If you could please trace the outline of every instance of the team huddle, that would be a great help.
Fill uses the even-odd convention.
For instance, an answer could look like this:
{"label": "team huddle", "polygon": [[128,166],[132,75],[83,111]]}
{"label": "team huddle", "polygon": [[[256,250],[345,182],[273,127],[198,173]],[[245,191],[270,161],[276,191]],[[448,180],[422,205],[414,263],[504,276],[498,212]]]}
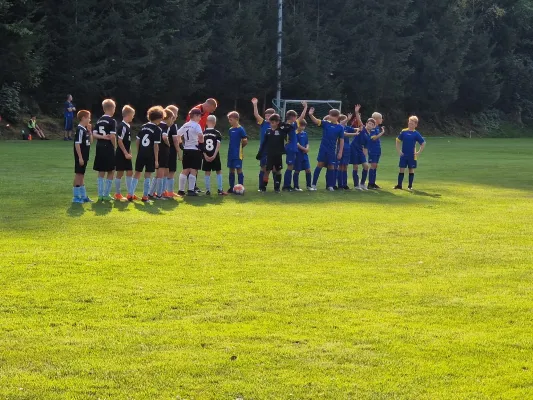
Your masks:
{"label": "team huddle", "polygon": [[[156,105],[147,111],[147,121],[135,137],[137,156],[133,166],[131,125],[136,111],[128,104],[122,108],[122,121],[118,125],[113,117],[117,108],[114,100],[106,99],[102,104],[104,114],[92,128],[90,111],[82,110],[77,113],[79,124],[76,130],[74,145],[75,173],[73,189],[73,203],[93,202],[86,193],[84,178],[88,162],[91,143],[96,139],[96,151],[93,168],[98,174],[98,200],[138,201],[136,194],[137,186],[144,171],[142,202],[186,196],[197,196],[202,192],[196,184],[199,170],[205,173],[205,194],[211,196],[211,173],[215,171],[217,179],[217,194],[223,196],[229,193],[241,193],[244,184],[243,163],[243,149],[248,143],[247,133],[240,124],[240,114],[234,110],[227,115],[229,125],[227,167],[229,171],[229,189],[224,192],[220,152],[222,135],[216,128],[217,119],[213,114],[218,104],[213,98],[191,109],[183,126],[179,128],[176,124],[179,108],[172,105],[165,108]],[[306,173],[306,190],[315,191],[322,169],[326,167],[326,187],[329,191],[348,190],[348,165],[353,165],[353,184],[357,190],[380,189],[376,181],[381,152],[380,138],[385,134],[382,115],[376,112],[363,124],[360,114],[360,105],[356,106],[353,114],[345,115],[333,108],[323,119],[315,118],[314,109],[303,102],[303,112],[299,115],[293,110],[286,112],[285,121],[272,109],[267,109],[263,118],[259,113],[255,97],[252,101],[255,119],[260,127],[260,146],[256,158],[260,163],[258,191],[266,192],[271,173],[275,191],[302,191],[299,178],[301,171]],[[425,140],[417,130],[418,118],[411,115],[407,126],[396,139],[396,148],[400,157],[397,189],[402,189],[405,169],[409,170],[408,190],[412,190],[418,154],[425,148]],[[310,150],[306,118],[307,114],[314,124],[323,129],[315,170],[312,174],[309,156]],[[178,160],[183,164],[178,180],[178,193],[174,191]],[[122,180],[125,176],[127,195],[122,196]],[[286,167],[282,183],[283,155]],[[110,195],[114,182],[116,194]]]}

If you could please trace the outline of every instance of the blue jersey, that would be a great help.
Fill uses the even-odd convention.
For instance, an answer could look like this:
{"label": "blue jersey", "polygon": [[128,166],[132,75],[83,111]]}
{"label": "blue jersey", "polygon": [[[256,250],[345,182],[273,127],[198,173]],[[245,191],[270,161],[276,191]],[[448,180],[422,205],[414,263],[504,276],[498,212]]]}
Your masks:
{"label": "blue jersey", "polygon": [[298,150],[297,143],[297,135],[296,131],[297,127],[297,123],[296,123],[292,125],[294,129],[291,129],[288,134],[287,139],[288,137],[288,141],[285,147],[285,151],[288,153],[296,153]]}
{"label": "blue jersey", "polygon": [[425,140],[418,131],[411,131],[408,129],[404,129],[400,134],[396,140],[402,142],[402,152],[405,156],[410,157],[414,157],[416,149],[416,143],[423,144]]}
{"label": "blue jersey", "polygon": [[[344,137],[344,141],[343,154],[348,154],[350,150],[350,137],[345,135]],[[347,133],[355,133],[355,129],[353,127],[349,126],[345,126],[344,128],[344,132]]]}
{"label": "blue jersey", "polygon": [[[308,135],[306,131],[302,131],[302,132],[297,133],[297,143],[304,148],[308,146],[309,142]],[[302,151],[303,150],[298,149],[298,152],[301,154],[307,154]]]}
{"label": "blue jersey", "polygon": [[338,140],[344,139],[344,130],[343,126],[339,124],[335,124],[328,121],[322,120],[319,125],[323,128],[323,133],[321,143],[321,147],[328,150],[335,151]]}
{"label": "blue jersey", "polygon": [[230,128],[229,133],[228,160],[242,160],[243,158],[242,143],[242,139],[247,137],[246,133],[243,127],[239,126],[234,128]]}
{"label": "blue jersey", "polygon": [[64,105],[64,114],[65,118],[73,118],[73,111],[69,111],[68,108],[73,108],[74,106],[72,102],[68,101],[66,101]]}
{"label": "blue jersey", "polygon": [[369,135],[365,127],[363,127],[363,128],[357,136],[355,136],[351,143],[350,148],[361,153],[363,152],[363,148],[368,148]]}
{"label": "blue jersey", "polygon": [[380,139],[373,140],[372,138],[379,135],[381,132],[381,128],[379,127],[375,127],[377,128],[372,129],[369,135],[370,140],[369,138],[367,149],[368,147],[369,154],[381,154],[381,146]]}
{"label": "blue jersey", "polygon": [[263,143],[266,133],[270,127],[270,123],[267,121],[263,119],[261,123],[259,124],[260,128],[260,145]]}

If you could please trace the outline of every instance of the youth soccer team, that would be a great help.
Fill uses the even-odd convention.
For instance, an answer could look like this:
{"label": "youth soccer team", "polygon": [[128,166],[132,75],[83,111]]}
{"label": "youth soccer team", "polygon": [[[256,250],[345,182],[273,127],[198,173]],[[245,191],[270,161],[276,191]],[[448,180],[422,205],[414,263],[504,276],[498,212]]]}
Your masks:
{"label": "youth soccer team", "polygon": [[[96,140],[96,148],[93,168],[98,174],[97,187],[98,201],[135,201],[138,183],[144,172],[142,201],[163,200],[186,196],[197,196],[202,192],[197,186],[198,171],[205,172],[205,195],[211,195],[211,172],[216,172],[218,195],[223,196],[233,192],[237,185],[244,185],[243,149],[248,143],[247,135],[240,123],[240,114],[234,110],[227,115],[229,123],[227,167],[229,171],[229,190],[224,192],[220,152],[222,135],[216,128],[217,119],[213,114],[217,107],[217,101],[212,98],[190,110],[184,125],[179,128],[176,124],[179,108],[173,105],[151,107],[147,113],[147,120],[135,137],[137,156],[133,165],[131,124],[136,112],[129,104],[122,108],[122,120],[118,125],[113,117],[117,107],[113,100],[107,98],[102,104],[104,115],[99,118],[95,126],[91,126],[91,113],[86,110],[79,111],[74,144],[75,174],[73,189],[73,203],[93,202],[86,193],[84,177],[89,159],[90,145]],[[382,115],[376,112],[363,124],[360,113],[360,105],[355,106],[354,113],[345,115],[333,108],[323,119],[316,118],[314,109],[303,102],[303,112],[299,115],[293,110],[286,112],[285,121],[271,108],[267,109],[263,118],[258,111],[258,101],[254,97],[252,101],[255,118],[260,128],[260,146],[256,158],[260,163],[258,190],[265,193],[271,173],[275,191],[304,191],[300,184],[300,173],[305,171],[307,191],[316,191],[322,169],[326,167],[326,187],[328,191],[348,190],[348,167],[352,164],[354,188],[359,190],[380,189],[376,181],[381,152],[380,138],[385,134]],[[418,155],[424,150],[426,141],[417,130],[418,118],[412,115],[408,121],[408,128],[404,129],[396,139],[396,149],[400,157],[398,181],[394,189],[402,189],[405,172],[408,168],[408,189],[412,190]],[[317,165],[312,174],[309,156],[310,146],[307,131],[307,114],[314,124],[322,128],[322,136],[317,158]],[[178,193],[175,192],[175,175],[178,169],[178,159],[183,163],[178,180]],[[122,181],[125,176],[127,197],[122,195]],[[282,183],[283,155],[286,167]],[[113,183],[115,194],[111,195]]]}

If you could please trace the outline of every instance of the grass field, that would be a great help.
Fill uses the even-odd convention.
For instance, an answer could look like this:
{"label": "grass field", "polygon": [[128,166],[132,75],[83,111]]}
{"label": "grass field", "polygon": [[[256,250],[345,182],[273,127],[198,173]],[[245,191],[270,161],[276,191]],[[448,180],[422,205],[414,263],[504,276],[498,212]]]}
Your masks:
{"label": "grass field", "polygon": [[[72,144],[60,142],[0,142],[0,399],[533,399],[533,140],[429,139],[416,177],[414,193],[393,191],[398,165],[392,140],[385,141],[378,183],[386,189],[379,192],[257,194],[256,142],[247,147],[245,167],[247,194],[242,197],[206,197],[156,203],[71,205]],[[95,198],[96,179],[92,170],[87,176],[88,193]]]}

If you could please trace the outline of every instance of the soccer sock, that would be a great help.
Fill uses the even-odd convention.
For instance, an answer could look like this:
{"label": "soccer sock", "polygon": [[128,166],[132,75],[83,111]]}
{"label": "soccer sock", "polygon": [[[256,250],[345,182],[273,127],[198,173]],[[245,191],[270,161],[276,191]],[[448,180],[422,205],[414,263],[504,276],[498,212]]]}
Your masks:
{"label": "soccer sock", "polygon": [[143,193],[143,197],[144,197],[148,196],[150,189],[151,182],[150,178],[145,178],[144,182]]}
{"label": "soccer sock", "polygon": [[103,196],[104,188],[104,178],[102,177],[98,177],[97,181],[97,185],[98,197],[102,197]]}
{"label": "soccer sock", "polygon": [[274,187],[276,191],[280,189],[282,178],[281,179],[281,174],[275,174],[274,177]]}
{"label": "soccer sock", "polygon": [[222,174],[217,174],[217,182],[218,190],[223,191],[223,178]]}
{"label": "soccer sock", "polygon": [[398,176],[398,186],[402,186],[404,178],[405,173],[399,173]]}
{"label": "soccer sock", "polygon": [[335,172],[336,176],[336,180],[338,188],[339,187],[343,187],[342,178],[342,171],[339,169],[338,168]]}
{"label": "soccer sock", "polygon": [[373,185],[375,182],[374,178],[375,174],[375,170],[374,169],[370,169],[369,172],[369,185]]}
{"label": "soccer sock", "polygon": [[409,187],[412,187],[414,179],[414,173],[409,173]]}
{"label": "soccer sock", "polygon": [[138,184],[138,179],[132,177],[130,189],[130,193],[128,193],[132,196],[134,195],[136,188]]}
{"label": "soccer sock", "polygon": [[184,192],[185,191],[185,187],[187,182],[187,176],[183,174],[180,174],[179,179],[179,190],[180,192]]}
{"label": "soccer sock", "polygon": [[79,187],[75,186],[73,188],[73,199],[78,199],[79,197]]}
{"label": "soccer sock", "polygon": [[287,169],[284,174],[283,185],[284,188],[290,187],[291,186],[292,170]]}
{"label": "soccer sock", "polygon": [[306,183],[307,187],[310,187],[311,186],[312,174],[309,172],[310,173],[306,173]]}
{"label": "soccer sock", "polygon": [[167,191],[171,193],[174,193],[175,178],[167,178]]}
{"label": "soccer sock", "polygon": [[120,194],[121,192],[121,179],[119,178],[115,178],[115,187],[116,193]]}
{"label": "soccer sock", "polygon": [[109,196],[110,194],[111,189],[113,182],[113,180],[109,179],[107,179],[105,183],[105,189],[104,196]]}
{"label": "soccer sock", "polygon": [[361,180],[361,185],[365,185],[368,174],[368,170],[364,169],[363,170]]}
{"label": "soccer sock", "polygon": [[196,179],[197,179],[195,175],[190,174],[189,177],[189,191],[194,191],[196,186]]}
{"label": "soccer sock", "polygon": [[156,191],[159,197],[160,197],[163,195],[164,189],[164,182],[165,178],[157,178],[157,187]]}
{"label": "soccer sock", "polygon": [[229,182],[230,190],[231,188],[232,190],[235,185],[235,173],[230,172],[229,175]]}
{"label": "soccer sock", "polygon": [[126,176],[126,180],[127,192],[130,193],[131,193],[132,177],[130,176]]}
{"label": "soccer sock", "polygon": [[354,170],[353,170],[352,174],[353,178],[354,186],[357,187],[359,186],[359,178],[358,171]]}
{"label": "soccer sock", "polygon": [[259,187],[260,189],[263,185],[264,171],[262,170],[260,170],[259,175]]}
{"label": "soccer sock", "polygon": [[79,194],[82,199],[86,199],[87,198],[86,189],[84,185],[80,187],[80,191]]}
{"label": "soccer sock", "polygon": [[336,171],[334,170],[327,169],[326,178],[326,184],[327,188],[335,186]]}
{"label": "soccer sock", "polygon": [[377,169],[375,169],[374,172],[373,180],[373,184],[375,185],[377,180]]}
{"label": "soccer sock", "polygon": [[343,171],[343,181],[344,187],[347,187],[348,185],[348,173],[347,171]]}
{"label": "soccer sock", "polygon": [[204,178],[205,182],[206,191],[210,191],[211,189],[210,190],[211,182],[211,176],[206,175]]}
{"label": "soccer sock", "polygon": [[238,183],[241,185],[245,184],[244,183],[244,175],[243,173],[239,173],[238,176]]}
{"label": "soccer sock", "polygon": [[295,171],[293,175],[293,182],[294,188],[299,188],[299,176],[300,172],[299,171]]}
{"label": "soccer sock", "polygon": [[312,185],[315,186],[316,186],[317,183],[320,175],[321,171],[322,168],[316,167],[313,176]]}
{"label": "soccer sock", "polygon": [[149,194],[153,196],[156,190],[157,181],[157,177],[156,179],[155,177],[151,179],[149,189]]}

